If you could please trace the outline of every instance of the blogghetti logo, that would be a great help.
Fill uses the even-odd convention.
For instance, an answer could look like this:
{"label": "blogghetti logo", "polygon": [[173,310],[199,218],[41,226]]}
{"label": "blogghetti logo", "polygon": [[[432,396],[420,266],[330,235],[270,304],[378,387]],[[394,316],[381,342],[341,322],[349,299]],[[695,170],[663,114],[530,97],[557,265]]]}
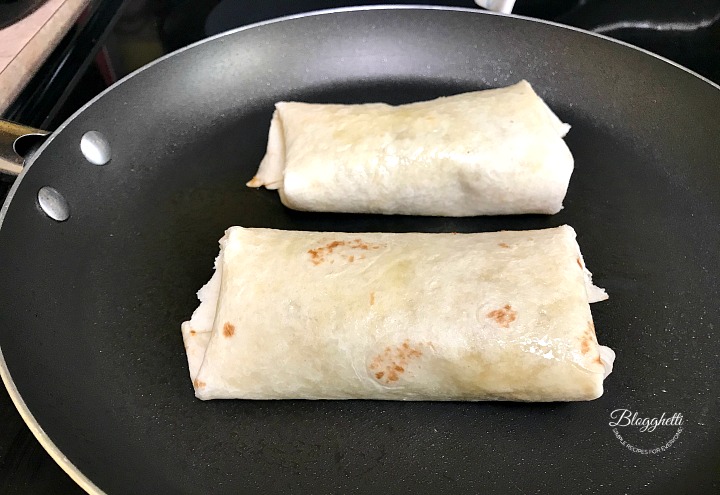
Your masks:
{"label": "blogghetti logo", "polygon": [[[643,454],[656,454],[664,452],[671,448],[680,436],[683,430],[684,420],[682,413],[663,413],[659,416],[651,417],[643,417],[637,412],[627,409],[615,409],[610,414],[610,420],[609,424],[615,436],[623,446],[634,453]],[[648,447],[651,442],[652,446]]]}

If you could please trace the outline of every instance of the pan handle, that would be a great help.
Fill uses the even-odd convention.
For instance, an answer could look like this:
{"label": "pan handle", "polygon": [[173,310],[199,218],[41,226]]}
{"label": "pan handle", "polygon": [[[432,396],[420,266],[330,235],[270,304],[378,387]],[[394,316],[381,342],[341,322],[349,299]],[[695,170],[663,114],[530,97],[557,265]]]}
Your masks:
{"label": "pan handle", "polygon": [[0,174],[5,174],[15,176],[22,171],[24,162],[39,146],[49,134],[48,132],[8,121],[0,120]]}

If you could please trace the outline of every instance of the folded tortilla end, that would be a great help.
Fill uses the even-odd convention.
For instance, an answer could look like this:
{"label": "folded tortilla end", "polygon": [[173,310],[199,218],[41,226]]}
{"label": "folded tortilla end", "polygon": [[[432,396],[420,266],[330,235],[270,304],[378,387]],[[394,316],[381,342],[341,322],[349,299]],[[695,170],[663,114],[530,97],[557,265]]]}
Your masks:
{"label": "folded tortilla end", "polygon": [[246,183],[246,186],[249,187],[254,188],[258,188],[262,186],[263,185],[263,181],[261,179],[256,176],[254,176],[251,180]]}
{"label": "folded tortilla end", "polygon": [[600,359],[604,367],[604,379],[612,373],[614,363],[616,356],[615,352],[609,347],[600,345],[599,347]]}

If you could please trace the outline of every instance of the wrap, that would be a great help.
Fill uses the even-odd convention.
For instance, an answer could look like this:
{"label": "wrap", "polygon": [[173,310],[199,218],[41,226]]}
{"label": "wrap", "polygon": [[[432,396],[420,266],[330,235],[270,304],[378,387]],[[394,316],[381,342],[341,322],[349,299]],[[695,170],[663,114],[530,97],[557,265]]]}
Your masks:
{"label": "wrap", "polygon": [[313,104],[290,102],[277,103],[270,127],[266,154],[249,186],[278,189],[282,203],[292,209],[310,211],[446,216],[466,216],[535,213],[554,214],[561,209],[573,168],[573,158],[563,139],[569,129],[547,106],[525,80],[510,87],[468,93],[398,106],[378,103],[355,105]]}
{"label": "wrap", "polygon": [[201,304],[182,328],[191,378],[197,398],[290,399],[490,400],[545,401],[593,400],[602,394],[604,377],[611,371],[614,353],[597,343],[589,303],[607,298],[603,290],[593,286],[570,226],[543,230],[466,234],[386,233],[319,233],[231,227],[220,241],[221,249],[212,279],[198,293]]}

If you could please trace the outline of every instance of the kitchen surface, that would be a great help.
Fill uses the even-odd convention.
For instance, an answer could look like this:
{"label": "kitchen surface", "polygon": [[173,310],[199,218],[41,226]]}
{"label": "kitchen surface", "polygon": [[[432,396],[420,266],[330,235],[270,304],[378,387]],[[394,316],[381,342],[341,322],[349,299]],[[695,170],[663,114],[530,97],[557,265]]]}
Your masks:
{"label": "kitchen surface", "polygon": [[[37,8],[28,12],[20,11],[13,13],[7,12],[6,18],[0,17],[0,23],[9,25],[0,30],[0,110],[6,109],[22,89],[30,78],[83,12],[87,4],[87,0],[51,0],[37,5],[31,3],[27,6]],[[16,5],[30,0],[17,0],[4,5]]]}
{"label": "kitchen surface", "polygon": [[[256,2],[249,0],[49,0],[32,6],[22,19],[0,30],[0,112],[3,118],[51,132],[84,104],[119,79],[163,55],[205,38],[236,27],[280,16],[333,7],[384,3],[331,1],[295,2],[291,0]],[[570,25],[625,41],[668,58],[715,82],[720,82],[720,0],[692,0],[685,2],[670,0],[550,0],[517,0],[513,13]],[[12,404],[4,388],[0,388],[0,493],[83,493],[39,445]],[[478,8],[472,0],[443,2],[389,2],[385,3],[431,4]],[[0,176],[0,199],[4,199],[14,179],[9,176]]]}

